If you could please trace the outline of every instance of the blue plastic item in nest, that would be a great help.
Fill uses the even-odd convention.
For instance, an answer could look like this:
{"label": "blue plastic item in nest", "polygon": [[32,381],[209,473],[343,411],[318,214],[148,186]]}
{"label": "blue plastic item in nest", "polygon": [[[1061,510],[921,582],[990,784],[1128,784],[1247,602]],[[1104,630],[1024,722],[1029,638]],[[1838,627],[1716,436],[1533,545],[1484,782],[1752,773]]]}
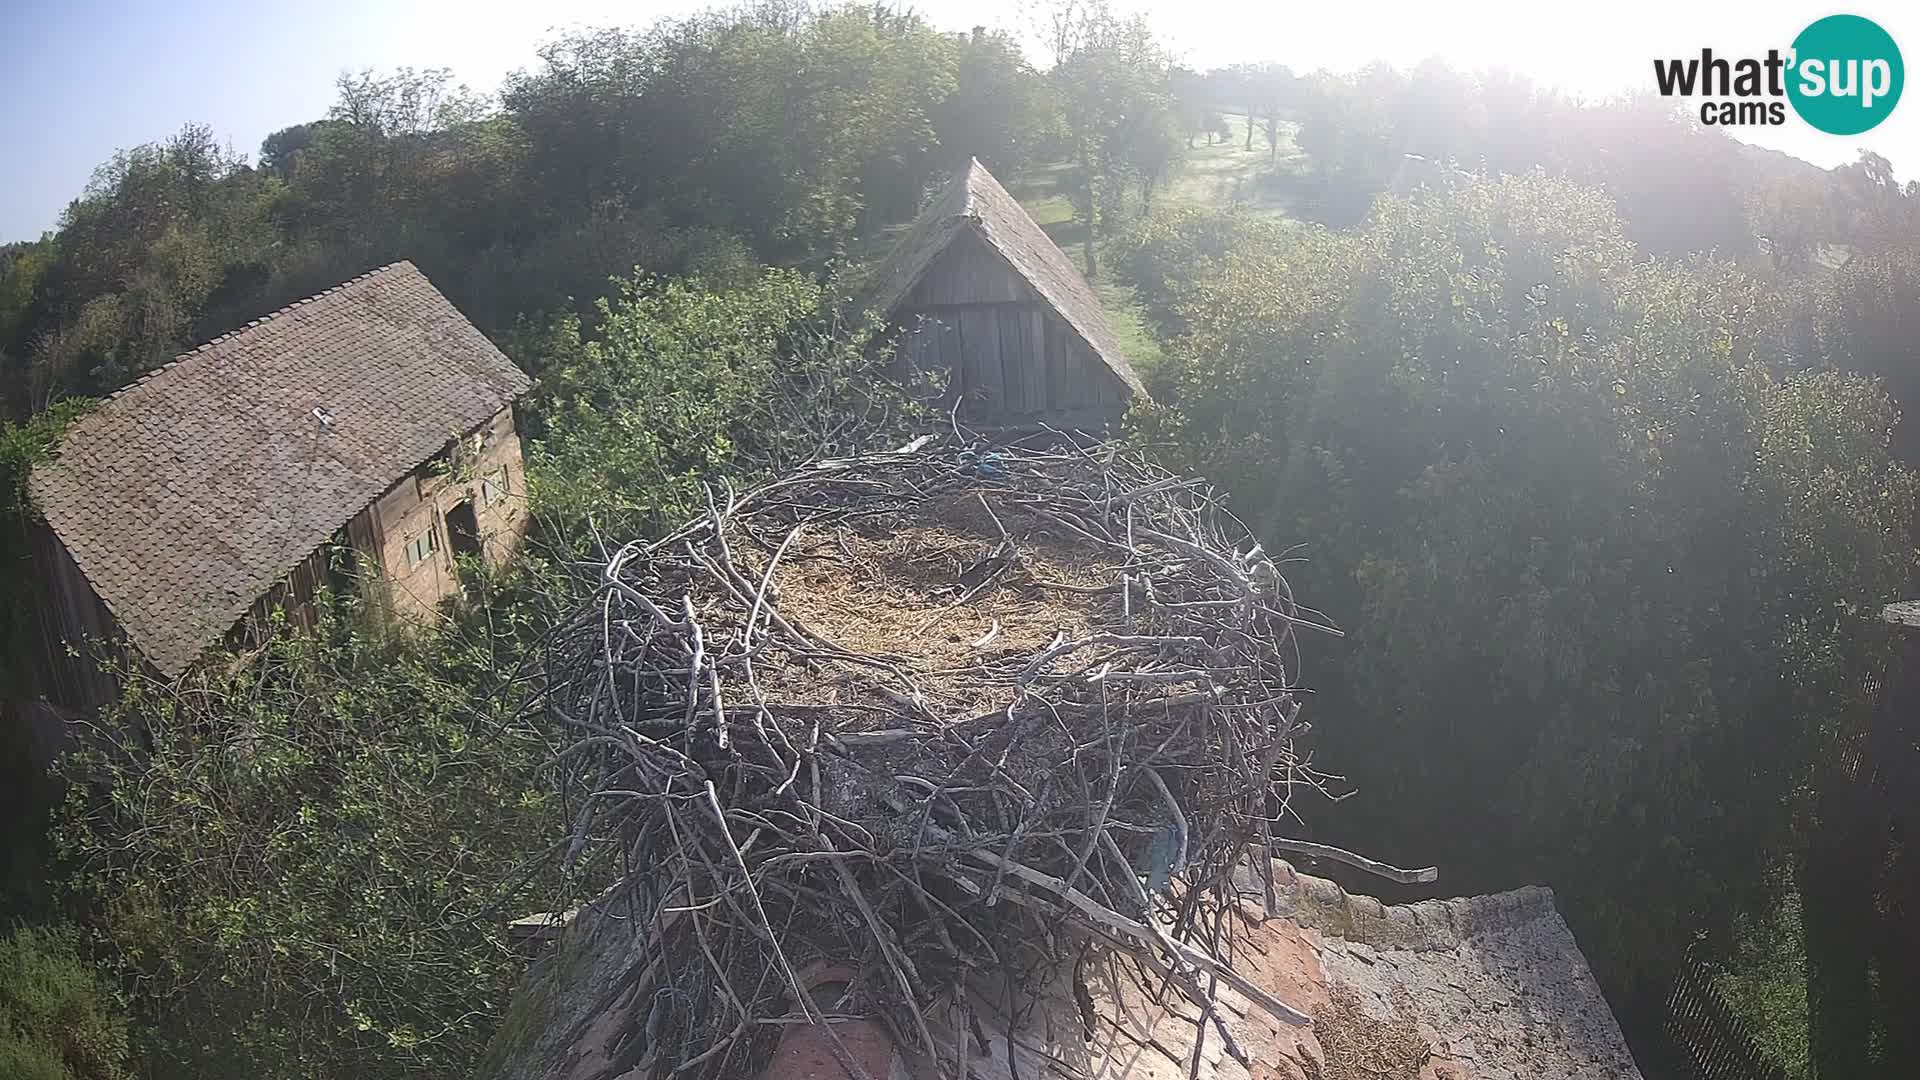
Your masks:
{"label": "blue plastic item in nest", "polygon": [[978,477],[985,479],[1001,479],[1009,474],[1002,463],[1002,455],[996,451],[977,452],[972,450],[961,451],[958,457],[964,467]]}

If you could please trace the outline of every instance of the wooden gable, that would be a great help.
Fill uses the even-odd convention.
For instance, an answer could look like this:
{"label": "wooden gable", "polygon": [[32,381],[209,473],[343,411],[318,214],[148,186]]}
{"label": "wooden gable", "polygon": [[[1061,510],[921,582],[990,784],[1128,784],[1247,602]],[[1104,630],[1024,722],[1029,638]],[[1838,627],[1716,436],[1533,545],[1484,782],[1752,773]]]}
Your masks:
{"label": "wooden gable", "polygon": [[1128,387],[1045,298],[1001,254],[971,229],[960,229],[893,309],[894,323],[902,329],[897,353],[908,370],[950,373],[943,408],[959,399],[961,418],[981,427],[1017,426],[1038,422],[1072,426],[1101,426],[1120,416],[1130,397]]}

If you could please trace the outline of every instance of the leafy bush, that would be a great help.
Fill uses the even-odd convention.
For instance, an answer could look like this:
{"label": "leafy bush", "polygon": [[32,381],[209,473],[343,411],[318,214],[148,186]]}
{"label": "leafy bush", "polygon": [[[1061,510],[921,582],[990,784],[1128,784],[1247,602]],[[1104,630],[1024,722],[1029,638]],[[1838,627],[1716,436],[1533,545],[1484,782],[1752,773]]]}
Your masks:
{"label": "leafy bush", "polygon": [[278,633],[250,657],[208,661],[176,686],[129,671],[124,699],[100,718],[87,747],[66,759],[74,788],[55,831],[71,901],[89,913],[108,968],[137,990],[133,1046],[152,1075],[374,1079],[467,1072],[503,1009],[520,968],[504,937],[504,922],[553,881],[542,857],[557,826],[549,785],[538,772],[550,749],[516,722],[515,664],[534,636],[538,607],[520,595],[468,613],[421,639],[355,634],[353,612],[327,613],[314,634]]}
{"label": "leafy bush", "polygon": [[1479,891],[1544,879],[1556,887],[1618,1005],[1649,1003],[1669,961],[1706,919],[1731,917],[1792,839],[1790,795],[1852,725],[1886,645],[1867,613],[1902,589],[1912,568],[1916,478],[1889,458],[1890,404],[1871,383],[1832,372],[1789,372],[1775,299],[1724,264],[1650,262],[1636,252],[1604,197],[1562,181],[1523,176],[1381,205],[1352,237],[1303,230],[1224,255],[1180,307],[1188,331],[1172,343],[1142,429],[1221,479],[1276,546],[1307,542],[1300,582],[1349,632],[1348,642],[1319,649],[1320,745],[1365,793],[1326,822],[1386,858],[1440,863],[1454,890]]}
{"label": "leafy bush", "polygon": [[119,1003],[78,953],[70,934],[22,927],[0,940],[0,1075],[12,1080],[118,1080],[126,1075],[127,1034]]}
{"label": "leafy bush", "polygon": [[0,516],[16,521],[30,514],[27,485],[33,465],[45,460],[68,426],[93,408],[96,403],[90,399],[76,398],[61,401],[21,423],[0,422]]}
{"label": "leafy bush", "polygon": [[1713,983],[1735,1014],[1745,1022],[1757,1045],[1793,1080],[1803,1080],[1809,1075],[1810,1057],[1808,960],[1801,898],[1790,876],[1781,875],[1785,880],[1774,882],[1777,895],[1754,915],[1742,915],[1734,924],[1734,947],[1726,969],[1716,973]]}
{"label": "leafy bush", "polygon": [[1894,245],[1853,258],[1836,274],[1821,304],[1821,316],[1816,322],[1819,352],[1841,367],[1884,380],[1896,400],[1906,404],[1905,415],[1896,433],[1896,447],[1909,463],[1920,463],[1920,388],[1920,248],[1909,243]]}
{"label": "leafy bush", "polygon": [[675,523],[703,505],[702,485],[841,451],[889,432],[901,431],[916,415],[904,393],[884,377],[888,356],[872,341],[872,325],[843,322],[823,312],[826,288],[795,271],[770,269],[752,286],[714,290],[697,278],[667,282],[638,278],[599,305],[598,334],[586,339],[576,318],[561,318],[535,347],[529,365],[540,375],[529,405],[545,426],[528,465],[535,510],[558,524],[593,522],[642,532]]}
{"label": "leafy bush", "polygon": [[1242,210],[1183,206],[1157,209],[1113,242],[1109,261],[1122,280],[1132,286],[1147,315],[1164,336],[1178,335],[1188,329],[1179,309],[1195,281],[1211,277],[1230,253],[1280,244],[1295,224]]}

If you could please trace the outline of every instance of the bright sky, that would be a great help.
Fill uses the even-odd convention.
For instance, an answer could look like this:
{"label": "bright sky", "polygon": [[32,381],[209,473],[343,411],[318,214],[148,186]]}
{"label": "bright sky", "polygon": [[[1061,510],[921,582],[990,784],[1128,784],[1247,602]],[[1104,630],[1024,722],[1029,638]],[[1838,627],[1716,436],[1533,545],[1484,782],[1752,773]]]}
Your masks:
{"label": "bright sky", "polygon": [[[0,241],[31,237],[50,227],[93,170],[116,150],[167,136],[189,121],[205,122],[238,150],[253,156],[266,133],[322,115],[333,99],[333,79],[346,69],[447,66],[475,89],[493,89],[507,72],[533,63],[535,48],[557,27],[640,23],[709,6],[699,0],[348,0],[285,4],[232,0],[114,3],[97,0],[0,0],[0,65],[9,89],[0,127]],[[1467,70],[1499,65],[1586,96],[1652,88],[1652,58],[1696,54],[1703,45],[1732,58],[1786,47],[1806,23],[1841,10],[1876,19],[1920,64],[1920,4],[1875,0],[1847,9],[1790,0],[1606,0],[1574,7],[1545,0],[1314,0],[1301,4],[1238,0],[1116,0],[1116,7],[1144,11],[1194,68],[1258,59],[1345,72],[1379,59],[1405,68],[1433,55]],[[1851,160],[1863,145],[1889,157],[1905,176],[1920,172],[1920,89],[1866,136],[1825,136],[1791,117],[1787,127],[1732,129],[1750,139],[1827,166]],[[976,24],[1030,32],[1041,20],[1045,0],[921,0],[910,5],[942,28],[962,30]]]}

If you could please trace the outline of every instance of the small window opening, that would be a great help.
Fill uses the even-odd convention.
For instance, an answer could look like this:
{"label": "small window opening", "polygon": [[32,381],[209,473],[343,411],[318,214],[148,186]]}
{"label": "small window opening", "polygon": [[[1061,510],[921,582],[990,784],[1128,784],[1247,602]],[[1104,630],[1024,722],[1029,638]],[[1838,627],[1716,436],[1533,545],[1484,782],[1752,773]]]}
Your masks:
{"label": "small window opening", "polygon": [[436,532],[431,522],[427,529],[422,533],[409,539],[406,545],[408,564],[410,568],[428,560],[437,550]]}
{"label": "small window opening", "polygon": [[510,493],[508,467],[504,465],[484,476],[481,486],[482,503],[487,506],[495,506],[507,501]]}

